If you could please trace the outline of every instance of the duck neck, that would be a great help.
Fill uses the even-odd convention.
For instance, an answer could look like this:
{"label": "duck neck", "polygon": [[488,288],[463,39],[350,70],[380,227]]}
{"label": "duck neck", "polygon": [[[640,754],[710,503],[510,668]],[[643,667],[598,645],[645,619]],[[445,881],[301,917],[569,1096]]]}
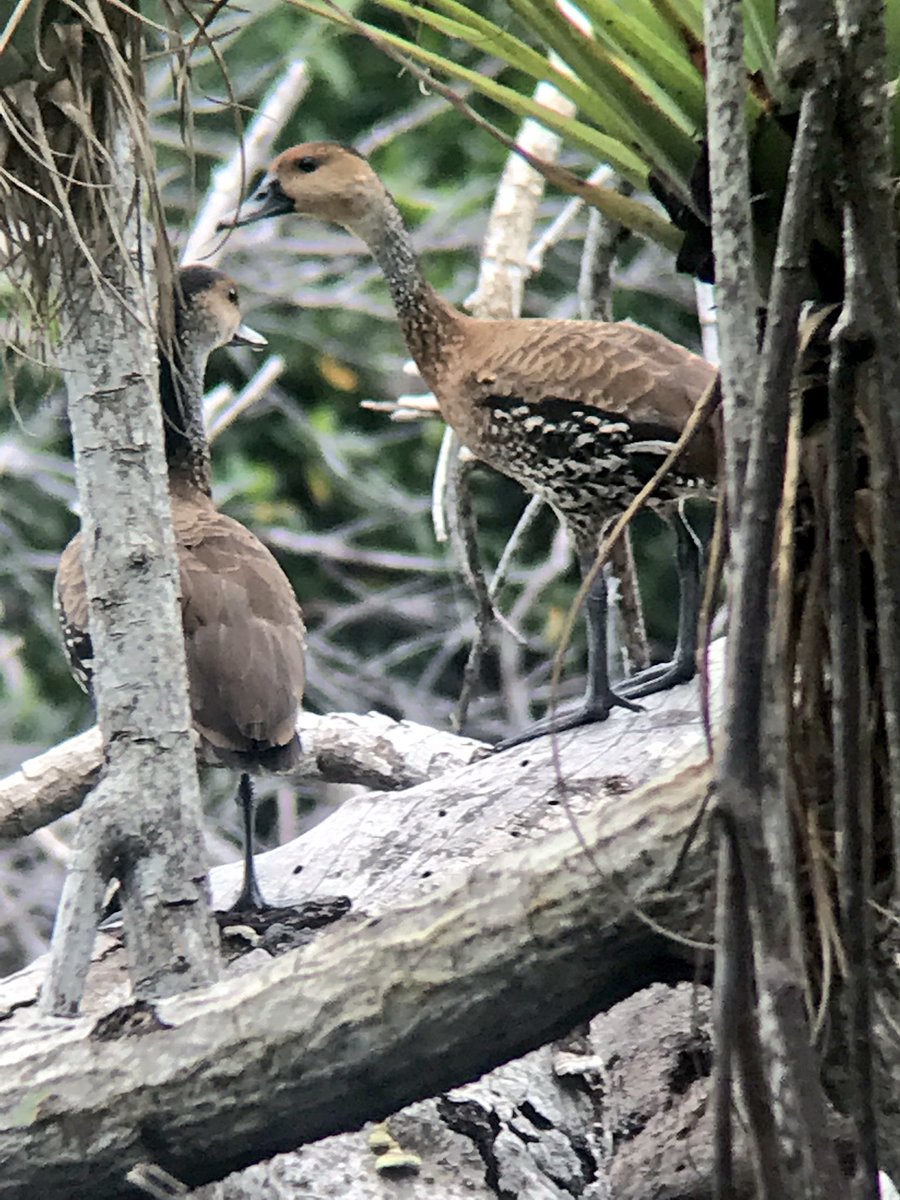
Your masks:
{"label": "duck neck", "polygon": [[408,230],[392,197],[385,191],[384,201],[367,220],[356,227],[355,232],[365,240],[386,279],[407,346],[425,379],[431,384],[434,364],[438,361],[458,315],[453,308],[440,298],[424,276]]}
{"label": "duck neck", "polygon": [[176,344],[174,360],[160,349],[160,396],[163,413],[166,458],[171,485],[186,485],[207,495],[211,494],[211,471],[209,450],[203,418],[202,402],[206,355],[192,355],[186,352],[183,346]]}

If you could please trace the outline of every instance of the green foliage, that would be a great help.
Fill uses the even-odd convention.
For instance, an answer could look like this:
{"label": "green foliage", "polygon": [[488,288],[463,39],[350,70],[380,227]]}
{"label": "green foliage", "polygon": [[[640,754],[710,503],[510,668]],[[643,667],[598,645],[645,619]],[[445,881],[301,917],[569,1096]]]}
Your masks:
{"label": "green foliage", "polygon": [[[380,706],[433,723],[449,720],[466,651],[468,601],[445,551],[435,546],[428,510],[440,424],[397,425],[358,407],[363,398],[385,399],[417,386],[400,371],[405,355],[381,280],[362,247],[343,235],[306,223],[283,229],[283,255],[230,246],[223,263],[240,281],[245,312],[286,362],[285,373],[260,407],[224,434],[214,450],[216,496],[227,510],[265,535],[274,529],[313,630],[312,653],[323,655],[322,671],[310,670],[310,702],[320,708]],[[449,298],[461,303],[472,286],[487,212],[506,152],[453,111],[421,93],[418,83],[362,38],[338,37],[332,27],[286,4],[257,8],[238,30],[222,16],[227,31],[215,53],[200,41],[190,64],[192,92],[188,124],[172,86],[169,61],[151,57],[148,82],[164,198],[176,245],[185,236],[215,167],[234,145],[237,112],[224,101],[230,87],[241,107],[242,124],[287,62],[304,56],[313,71],[312,89],[281,137],[282,145],[304,137],[332,137],[370,148],[416,233],[432,280]],[[32,701],[46,706],[46,740],[84,725],[88,705],[67,676],[57,645],[49,592],[55,555],[77,526],[60,393],[44,398],[47,384],[20,373],[17,383],[18,404],[36,423],[25,433],[6,409],[6,437],[31,443],[66,466],[65,483],[52,489],[35,480],[12,480],[5,499],[16,511],[7,535],[22,551],[0,580],[8,630],[21,641],[21,658],[34,680]],[[455,669],[442,673],[442,694],[422,693],[410,709],[410,681],[371,674],[361,680],[314,637],[318,622],[336,626],[339,655],[388,653],[398,640],[408,647],[408,661],[420,661],[417,645],[437,644],[456,627]],[[583,224],[576,224],[526,292],[526,313],[575,316],[574,289]],[[523,503],[515,485],[487,474],[477,488],[487,562],[497,560]],[[621,289],[616,315],[648,320],[675,336],[696,338],[696,321],[678,305],[664,307],[641,287]],[[240,386],[255,363],[245,351],[213,358],[208,383]],[[417,587],[423,600],[419,629],[408,616]],[[385,595],[370,621],[363,590]],[[564,201],[548,198],[541,219],[546,223]],[[533,662],[543,672],[546,647],[537,644]],[[225,86],[218,54],[223,56],[231,81]],[[192,155],[185,153],[182,128],[188,128]],[[402,581],[403,603],[389,609]],[[480,730],[496,732],[496,714]],[[547,626],[538,613],[534,630]],[[472,50],[469,63],[484,61]]]}
{"label": "green foliage", "polygon": [[[346,235],[311,222],[287,222],[230,236],[221,262],[239,281],[244,313],[286,363],[284,373],[256,407],[224,432],[213,449],[215,495],[222,507],[267,539],[292,579],[310,627],[309,706],[317,710],[374,708],[446,728],[451,719],[473,630],[473,606],[447,549],[435,543],[430,514],[431,482],[443,426],[436,420],[397,425],[359,402],[394,398],[423,386],[402,371],[406,355],[382,279],[362,246]],[[279,146],[319,136],[348,142],[371,154],[413,227],[430,278],[449,300],[462,304],[474,285],[486,218],[507,152],[362,37],[347,35],[290,3],[253,4],[240,19],[224,9],[197,43],[189,64],[173,63],[163,34],[148,30],[148,94],[167,225],[177,250],[184,245],[217,165],[232,153],[240,131],[289,62],[305,58],[313,78],[310,90],[279,138]],[[21,369],[5,378],[10,403],[0,407],[0,616],[0,764],[6,769],[90,723],[90,707],[65,668],[50,592],[57,556],[78,525],[63,396],[58,380],[36,368]],[[467,730],[491,738],[510,726],[502,690],[517,687],[540,707],[549,695],[550,655],[577,579],[573,566],[562,560],[531,595],[535,571],[544,570],[557,525],[546,512],[519,555],[499,600],[521,620],[530,645],[510,658],[489,647]],[[670,259],[632,244],[620,266],[615,316],[633,316],[697,346],[691,289],[676,280]],[[575,292],[586,217],[582,212],[527,286],[524,309],[528,315],[576,316]],[[483,470],[474,481],[485,563],[496,564],[526,500],[513,482]],[[214,355],[207,384],[242,387],[260,362],[243,349]],[[504,69],[483,47],[458,47],[458,60],[483,84]],[[223,773],[215,819],[231,840],[238,838],[238,817]],[[671,637],[670,592],[647,615],[654,637]],[[600,126],[587,127],[590,134],[568,158],[574,166],[594,165]],[[534,77],[519,62],[504,71],[507,86],[529,94]],[[575,642],[564,695],[580,691],[583,644]],[[550,191],[538,216],[541,230],[559,213],[567,197]],[[520,20],[512,19],[509,33],[533,54],[545,53]],[[511,135],[520,111],[502,112],[493,99],[484,110]],[[388,13],[393,35],[408,37],[408,20]],[[14,300],[0,279],[0,320]],[[422,51],[445,42],[436,29],[421,39]],[[264,833],[276,823],[272,806],[260,812]],[[164,24],[165,9],[150,6],[145,16]],[[646,546],[659,536],[658,521],[649,519]],[[377,7],[343,5],[371,18]]]}

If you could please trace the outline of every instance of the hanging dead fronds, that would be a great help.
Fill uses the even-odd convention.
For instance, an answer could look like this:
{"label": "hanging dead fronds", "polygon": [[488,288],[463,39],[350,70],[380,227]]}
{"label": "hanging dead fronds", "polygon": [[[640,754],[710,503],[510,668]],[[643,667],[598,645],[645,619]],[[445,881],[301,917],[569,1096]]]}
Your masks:
{"label": "hanging dead fronds", "polygon": [[[104,259],[116,246],[114,210],[135,205],[155,230],[160,295],[171,296],[175,263],[165,236],[143,88],[146,37],[162,38],[173,65],[175,91],[184,113],[190,110],[190,54],[193,47],[215,48],[209,22],[225,5],[195,7],[190,0],[173,0],[165,6],[166,25],[160,26],[128,6],[70,0],[22,0],[0,32],[5,64],[0,74],[0,262],[15,286],[15,300],[4,338],[22,350],[45,355],[53,339],[58,306],[74,273],[86,268],[94,287],[111,286],[104,276]],[[138,190],[124,198],[116,167],[115,140],[126,132],[137,159]],[[161,333],[171,332],[171,305],[167,303],[160,314]],[[66,306],[77,320],[77,303]],[[189,145],[189,123],[182,124]]]}

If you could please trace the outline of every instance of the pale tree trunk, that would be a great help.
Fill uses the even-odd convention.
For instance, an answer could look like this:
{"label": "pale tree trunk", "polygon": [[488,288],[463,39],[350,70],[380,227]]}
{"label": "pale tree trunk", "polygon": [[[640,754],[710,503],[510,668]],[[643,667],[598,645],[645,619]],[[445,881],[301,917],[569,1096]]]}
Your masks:
{"label": "pale tree trunk", "polygon": [[[48,245],[52,254],[51,277],[59,289],[60,363],[66,385],[75,455],[94,658],[93,691],[106,757],[106,773],[86,804],[54,931],[51,968],[43,1001],[46,1011],[69,1013],[77,1008],[107,881],[114,876],[120,880],[135,990],[141,996],[159,996],[211,981],[218,971],[218,953],[206,904],[201,817],[178,601],[178,573],[171,525],[157,384],[155,291],[145,210],[155,191],[142,99],[142,28],[137,16],[88,0],[85,16],[42,32],[61,41],[70,78],[58,78],[48,93],[38,84],[22,84],[15,98],[31,121],[42,156],[15,156],[7,145],[6,171],[23,175],[17,198],[38,192],[53,198],[61,216],[45,236],[46,207],[11,213],[9,236],[20,238],[33,219],[30,245]],[[71,181],[61,179],[57,165],[71,155]],[[30,290],[39,293],[46,280],[33,278]]]}

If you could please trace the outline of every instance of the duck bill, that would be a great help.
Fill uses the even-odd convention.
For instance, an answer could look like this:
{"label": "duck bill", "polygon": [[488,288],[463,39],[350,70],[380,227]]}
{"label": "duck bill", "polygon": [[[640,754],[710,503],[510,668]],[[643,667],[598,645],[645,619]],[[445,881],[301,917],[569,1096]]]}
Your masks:
{"label": "duck bill", "polygon": [[245,345],[255,350],[260,351],[268,345],[267,339],[249,326],[245,324],[241,324],[236,331],[231,340],[230,345]]}
{"label": "duck bill", "polygon": [[234,228],[247,225],[268,218],[292,212],[294,207],[292,202],[282,189],[277,179],[264,179],[260,187],[254,195],[242,203],[238,210],[231,216],[220,221],[217,228]]}

